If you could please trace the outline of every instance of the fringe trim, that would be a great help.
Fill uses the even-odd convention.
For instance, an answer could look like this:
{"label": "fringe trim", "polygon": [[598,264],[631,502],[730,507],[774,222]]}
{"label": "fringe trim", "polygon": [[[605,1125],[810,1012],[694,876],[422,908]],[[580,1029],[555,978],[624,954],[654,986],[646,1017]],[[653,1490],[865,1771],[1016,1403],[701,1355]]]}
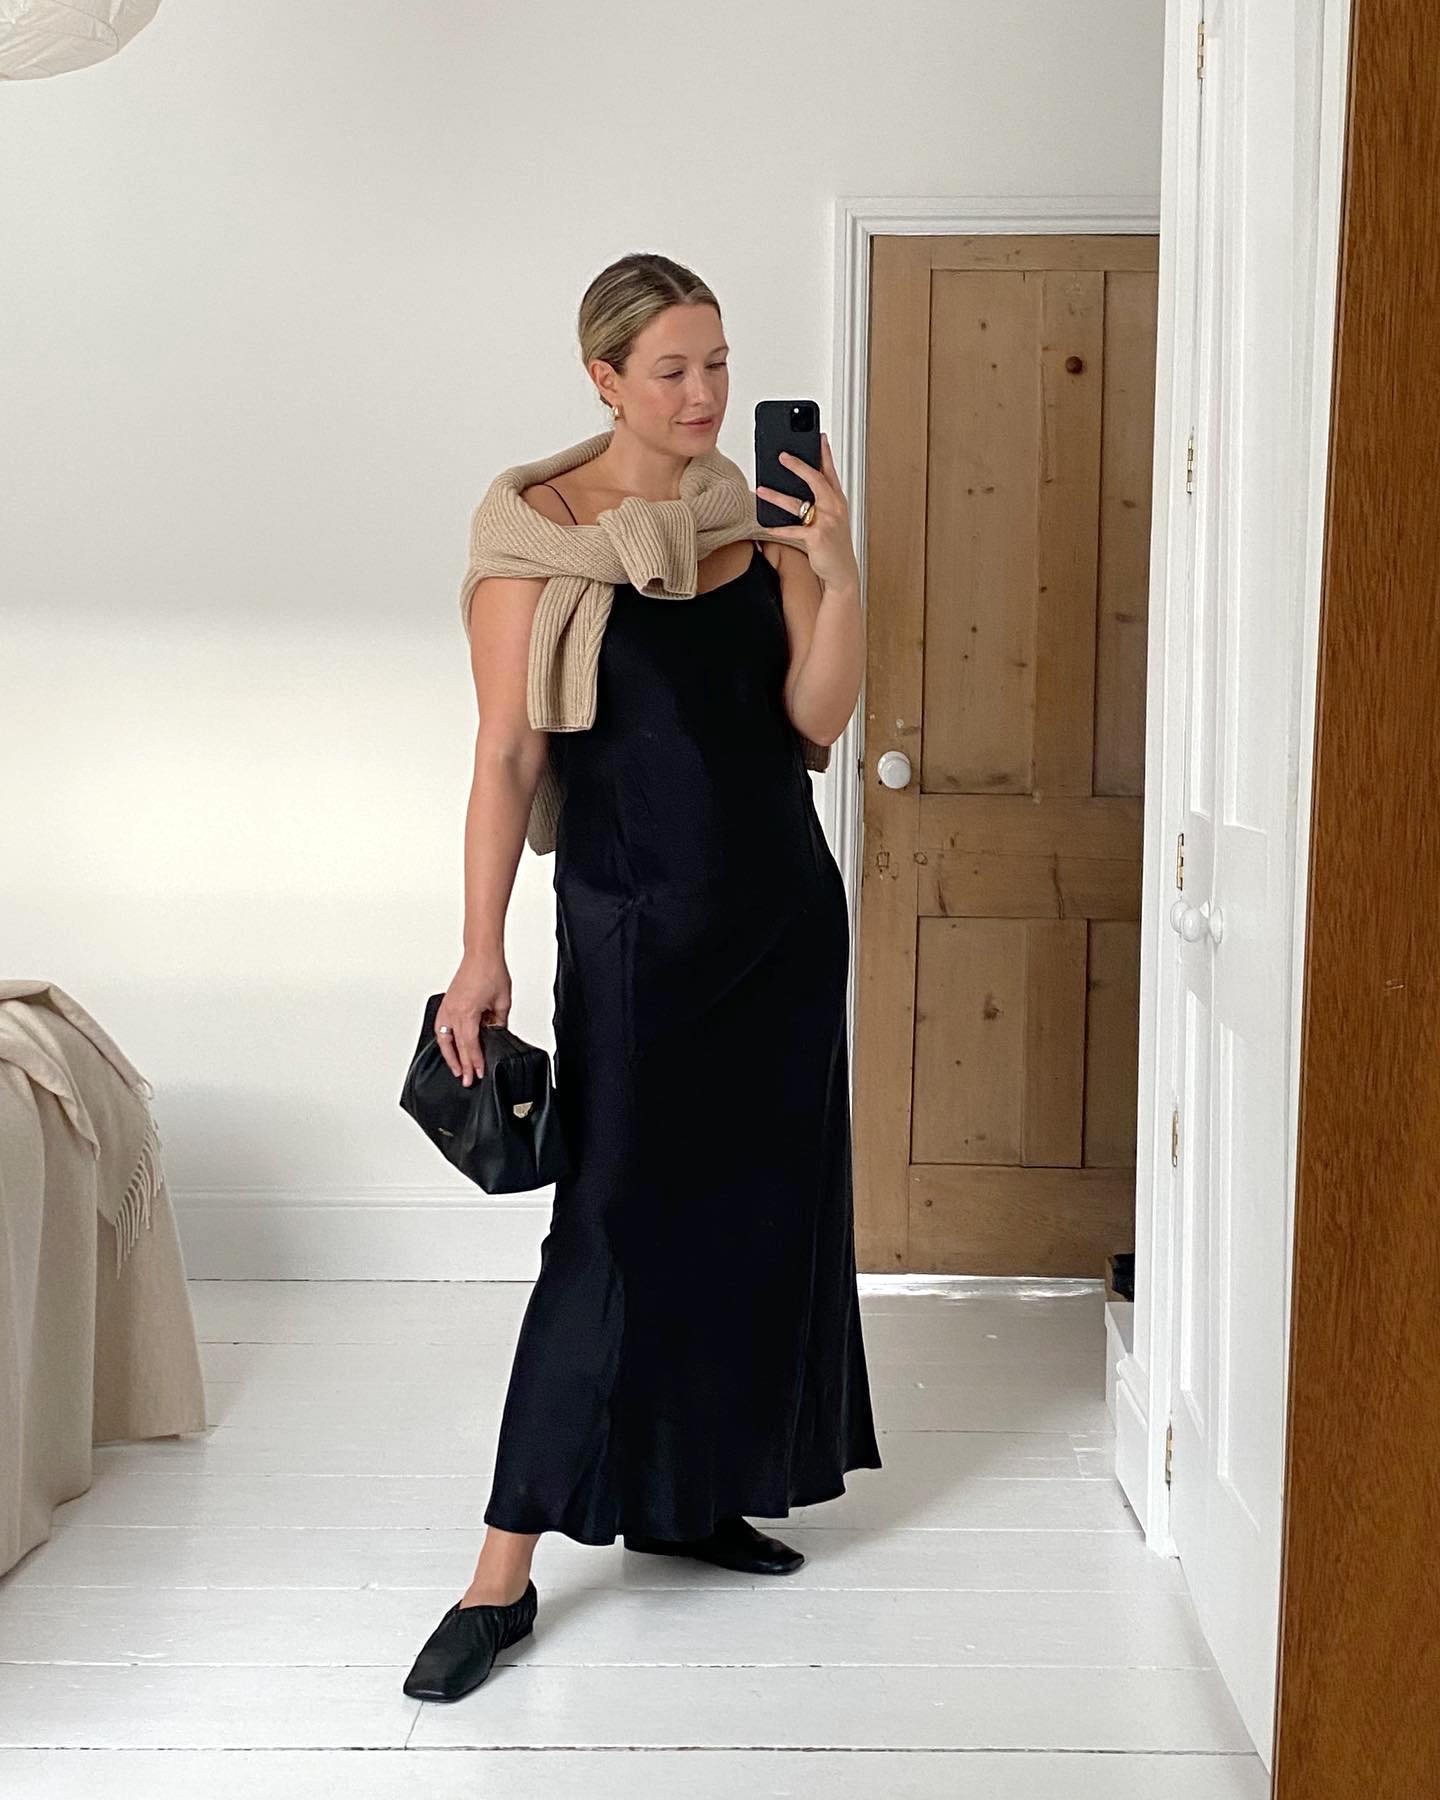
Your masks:
{"label": "fringe trim", "polygon": [[150,1227],[152,1202],[158,1198],[164,1178],[161,1157],[161,1142],[154,1114],[148,1113],[146,1134],[139,1161],[129,1181],[115,1220],[116,1244],[116,1275],[120,1274],[125,1259],[137,1241],[140,1229]]}

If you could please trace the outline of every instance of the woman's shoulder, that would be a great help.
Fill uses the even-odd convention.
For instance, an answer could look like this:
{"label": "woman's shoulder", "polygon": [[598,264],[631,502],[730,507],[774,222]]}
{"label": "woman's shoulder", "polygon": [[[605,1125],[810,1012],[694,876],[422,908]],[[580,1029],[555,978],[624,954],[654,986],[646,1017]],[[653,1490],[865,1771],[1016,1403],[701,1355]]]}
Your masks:
{"label": "woman's shoulder", "polygon": [[577,522],[564,500],[553,486],[540,481],[521,490],[520,497],[535,510],[554,522],[564,526],[572,526]]}

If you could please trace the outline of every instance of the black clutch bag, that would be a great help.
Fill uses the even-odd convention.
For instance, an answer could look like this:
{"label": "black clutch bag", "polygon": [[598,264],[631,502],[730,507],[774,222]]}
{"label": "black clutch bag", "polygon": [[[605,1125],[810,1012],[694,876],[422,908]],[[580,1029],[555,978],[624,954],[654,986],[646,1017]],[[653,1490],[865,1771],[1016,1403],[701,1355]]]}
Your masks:
{"label": "black clutch bag", "polygon": [[569,1173],[571,1165],[556,1106],[548,1052],[525,1042],[505,1027],[482,1024],[479,1031],[485,1073],[468,1086],[450,1068],[434,1034],[435,1019],[444,996],[436,993],[427,1000],[420,1038],[403,1084],[399,1103],[452,1164],[487,1193],[508,1193],[543,1186]]}

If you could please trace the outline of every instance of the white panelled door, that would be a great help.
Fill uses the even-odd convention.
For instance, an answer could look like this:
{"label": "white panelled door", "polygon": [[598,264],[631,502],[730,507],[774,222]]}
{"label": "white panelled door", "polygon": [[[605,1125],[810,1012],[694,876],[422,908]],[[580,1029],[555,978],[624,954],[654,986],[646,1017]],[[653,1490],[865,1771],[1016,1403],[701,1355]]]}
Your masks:
{"label": "white panelled door", "polygon": [[1205,0],[1199,101],[1190,585],[1182,888],[1170,914],[1181,971],[1175,1070],[1178,1119],[1170,1512],[1172,1536],[1207,1639],[1263,1760],[1270,1760],[1278,1620],[1285,1380],[1290,904],[1290,754],[1292,682],[1301,609],[1295,521],[1303,482],[1296,417],[1293,327],[1302,318],[1294,246],[1295,0]]}

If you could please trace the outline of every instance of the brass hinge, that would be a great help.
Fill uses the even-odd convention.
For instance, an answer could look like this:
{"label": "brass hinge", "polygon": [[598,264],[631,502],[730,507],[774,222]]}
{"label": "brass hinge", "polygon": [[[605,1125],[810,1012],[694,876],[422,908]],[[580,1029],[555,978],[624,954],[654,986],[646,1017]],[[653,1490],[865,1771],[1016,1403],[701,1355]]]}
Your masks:
{"label": "brass hinge", "polygon": [[1193,429],[1188,436],[1185,481],[1185,490],[1188,496],[1193,493],[1195,446],[1195,439]]}
{"label": "brass hinge", "polygon": [[1204,72],[1205,46],[1205,26],[1203,17],[1197,22],[1197,80],[1203,80]]}
{"label": "brass hinge", "polygon": [[1165,1448],[1164,1478],[1167,1488],[1171,1486],[1172,1472],[1173,1423],[1167,1423],[1167,1430]]}
{"label": "brass hinge", "polygon": [[1172,1112],[1171,1157],[1172,1167],[1178,1167],[1178,1138],[1179,1130],[1177,1105]]}
{"label": "brass hinge", "polygon": [[1177,889],[1184,890],[1184,833],[1180,832],[1177,837],[1175,885]]}

